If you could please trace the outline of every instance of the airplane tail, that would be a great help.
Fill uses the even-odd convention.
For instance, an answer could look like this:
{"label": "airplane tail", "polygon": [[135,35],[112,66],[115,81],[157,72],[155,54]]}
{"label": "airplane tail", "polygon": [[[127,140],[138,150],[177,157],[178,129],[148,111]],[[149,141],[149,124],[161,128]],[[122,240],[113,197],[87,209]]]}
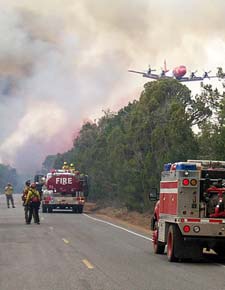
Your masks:
{"label": "airplane tail", "polygon": [[168,72],[170,70],[167,69],[166,60],[165,58],[164,63],[164,72]]}

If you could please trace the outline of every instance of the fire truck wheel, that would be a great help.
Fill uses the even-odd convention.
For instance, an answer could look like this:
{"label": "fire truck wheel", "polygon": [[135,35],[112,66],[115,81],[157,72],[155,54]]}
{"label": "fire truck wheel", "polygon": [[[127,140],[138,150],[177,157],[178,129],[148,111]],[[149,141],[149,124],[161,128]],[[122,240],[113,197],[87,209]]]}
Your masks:
{"label": "fire truck wheel", "polygon": [[48,213],[52,213],[53,211],[54,210],[50,207],[48,207]]}
{"label": "fire truck wheel", "polygon": [[155,229],[155,225],[156,221],[154,217],[155,216],[153,216],[150,221],[150,228],[153,232]]}
{"label": "fire truck wheel", "polygon": [[47,209],[45,205],[42,205],[42,211],[43,213],[47,213]]}
{"label": "fire truck wheel", "polygon": [[72,208],[72,212],[75,213],[79,212],[78,211],[78,210],[77,206],[73,206]]}
{"label": "fire truck wheel", "polygon": [[156,229],[153,234],[153,243],[154,253],[157,254],[164,254],[165,248],[165,244],[159,241],[158,240],[158,232]]}
{"label": "fire truck wheel", "polygon": [[176,247],[179,247],[180,237],[180,235],[176,226],[174,225],[170,225],[168,230],[167,241],[167,257],[169,262],[176,262],[178,261],[178,257],[175,256]]}
{"label": "fire truck wheel", "polygon": [[82,214],[83,212],[83,205],[79,205],[78,209],[78,213]]}

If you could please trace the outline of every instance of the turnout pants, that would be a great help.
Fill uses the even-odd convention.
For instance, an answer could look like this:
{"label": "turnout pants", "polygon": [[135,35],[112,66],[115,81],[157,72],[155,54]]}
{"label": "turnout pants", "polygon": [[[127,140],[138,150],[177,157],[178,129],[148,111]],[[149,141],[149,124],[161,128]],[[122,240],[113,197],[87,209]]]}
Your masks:
{"label": "turnout pants", "polygon": [[40,204],[38,201],[37,203],[33,202],[29,204],[29,210],[27,223],[30,223],[32,218],[32,214],[34,218],[34,220],[35,223],[40,223],[39,214],[39,208]]}
{"label": "turnout pants", "polygon": [[24,205],[24,209],[25,219],[26,224],[28,222],[29,212],[29,206],[28,205]]}
{"label": "turnout pants", "polygon": [[11,195],[6,195],[6,199],[8,208],[10,207],[10,201],[13,208],[14,207],[14,203],[13,196]]}

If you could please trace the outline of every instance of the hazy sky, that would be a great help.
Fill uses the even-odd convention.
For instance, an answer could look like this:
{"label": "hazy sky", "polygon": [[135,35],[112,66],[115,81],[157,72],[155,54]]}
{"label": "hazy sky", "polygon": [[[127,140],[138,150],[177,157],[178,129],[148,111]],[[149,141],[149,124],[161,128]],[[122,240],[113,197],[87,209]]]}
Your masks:
{"label": "hazy sky", "polygon": [[127,69],[146,69],[150,63],[153,68],[161,68],[166,57],[168,67],[184,64],[191,70],[198,70],[202,75],[202,70],[212,69],[215,73],[217,66],[225,67],[225,0],[219,0],[169,0],[116,0],[112,1],[102,0],[0,0],[0,138],[0,162],[16,167],[18,171],[25,173],[37,170],[47,155],[65,151],[71,148],[73,139],[85,120],[99,118],[104,110],[108,109],[115,111],[139,96],[144,84],[147,80],[138,75],[128,73]]}

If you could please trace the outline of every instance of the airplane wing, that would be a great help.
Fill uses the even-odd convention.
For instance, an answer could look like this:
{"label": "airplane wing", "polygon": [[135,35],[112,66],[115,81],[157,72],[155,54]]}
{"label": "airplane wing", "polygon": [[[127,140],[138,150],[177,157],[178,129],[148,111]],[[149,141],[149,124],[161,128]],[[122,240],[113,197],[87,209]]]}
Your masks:
{"label": "airplane wing", "polygon": [[157,79],[155,80],[160,79],[160,76],[159,75],[145,72],[133,70],[128,70],[128,72],[136,73],[140,74],[144,77],[150,78],[153,79]]}
{"label": "airplane wing", "polygon": [[140,74],[144,77],[149,78],[156,80],[163,79],[174,79],[174,77],[177,81],[182,82],[200,81],[203,81],[205,79],[218,78],[218,76],[209,76],[208,73],[202,76],[198,76],[192,75],[194,76],[184,77],[176,78],[173,76],[169,76],[165,74],[157,75],[159,74],[152,74],[151,72],[147,72],[132,70],[128,70],[128,72],[130,72]]}
{"label": "airplane wing", "polygon": [[192,77],[194,78],[187,77],[184,77],[177,79],[179,82],[183,82],[196,81],[200,81],[205,79],[201,77]]}
{"label": "airplane wing", "polygon": [[219,78],[216,76],[211,76],[207,77],[184,77],[177,79],[179,82],[184,82],[199,81],[203,81],[204,79]]}
{"label": "airplane wing", "polygon": [[218,76],[209,76],[209,79],[214,78],[218,78]]}
{"label": "airplane wing", "polygon": [[147,73],[139,71],[132,70],[128,70],[128,72],[136,73],[144,75],[145,74]]}

